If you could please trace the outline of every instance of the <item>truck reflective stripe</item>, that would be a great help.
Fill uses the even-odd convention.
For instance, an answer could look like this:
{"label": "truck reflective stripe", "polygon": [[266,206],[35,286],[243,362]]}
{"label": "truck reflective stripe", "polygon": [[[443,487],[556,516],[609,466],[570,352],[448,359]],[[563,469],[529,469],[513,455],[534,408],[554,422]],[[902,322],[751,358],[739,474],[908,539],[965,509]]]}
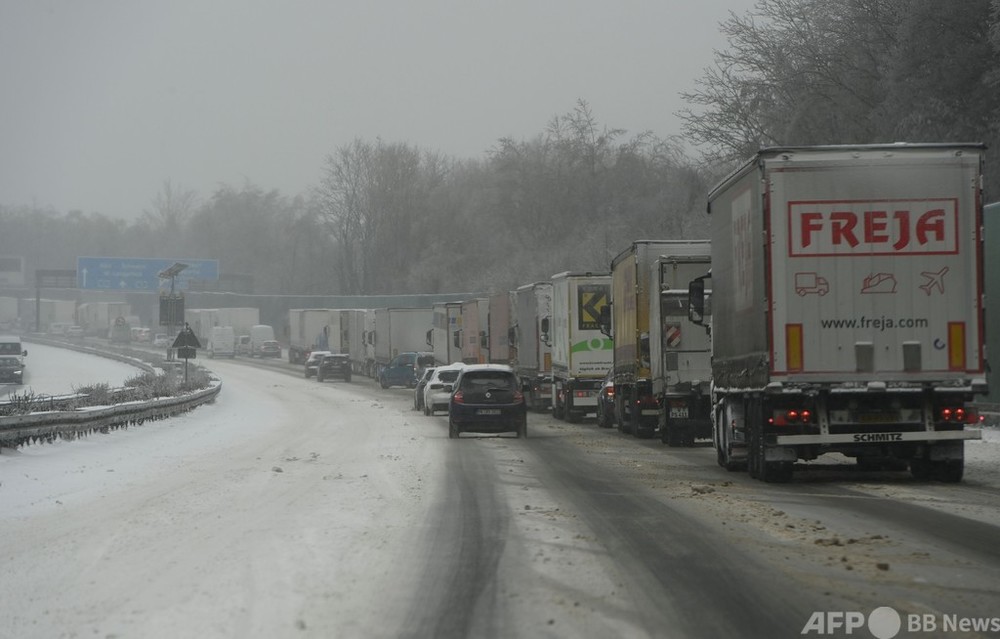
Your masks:
{"label": "truck reflective stripe", "polygon": [[948,352],[949,370],[962,371],[966,369],[966,329],[965,322],[948,322]]}
{"label": "truck reflective stripe", "polygon": [[803,371],[803,326],[800,322],[796,324],[786,324],[785,332],[786,350],[786,366],[788,371]]}

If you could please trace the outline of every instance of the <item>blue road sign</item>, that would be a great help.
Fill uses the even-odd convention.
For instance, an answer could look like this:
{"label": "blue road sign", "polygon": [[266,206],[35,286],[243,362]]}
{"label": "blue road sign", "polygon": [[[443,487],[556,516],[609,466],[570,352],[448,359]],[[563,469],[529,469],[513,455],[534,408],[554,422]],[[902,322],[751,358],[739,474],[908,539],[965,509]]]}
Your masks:
{"label": "blue road sign", "polygon": [[77,266],[77,285],[79,289],[102,290],[133,291],[170,289],[170,279],[161,280],[158,274],[176,263],[188,264],[187,268],[180,272],[174,279],[175,290],[185,290],[190,280],[218,280],[219,271],[218,260],[192,259],[127,258],[102,257],[78,257]]}

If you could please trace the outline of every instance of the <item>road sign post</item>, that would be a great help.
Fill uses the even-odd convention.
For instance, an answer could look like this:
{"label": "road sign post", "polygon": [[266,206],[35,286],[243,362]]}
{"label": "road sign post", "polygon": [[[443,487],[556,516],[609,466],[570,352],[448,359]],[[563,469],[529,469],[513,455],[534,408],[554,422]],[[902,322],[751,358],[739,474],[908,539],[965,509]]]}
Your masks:
{"label": "road sign post", "polygon": [[195,334],[186,322],[184,329],[179,332],[172,345],[172,348],[177,349],[177,353],[184,361],[184,380],[185,386],[188,382],[188,360],[196,357],[196,349],[201,348],[200,342]]}

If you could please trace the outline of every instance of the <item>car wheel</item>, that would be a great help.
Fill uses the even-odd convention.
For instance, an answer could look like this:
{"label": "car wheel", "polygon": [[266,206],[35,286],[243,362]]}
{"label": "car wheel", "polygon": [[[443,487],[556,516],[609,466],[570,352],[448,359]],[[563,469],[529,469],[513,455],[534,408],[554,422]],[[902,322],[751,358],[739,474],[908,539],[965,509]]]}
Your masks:
{"label": "car wheel", "polygon": [[426,416],[430,416],[432,415],[432,411],[426,404],[423,409],[424,415]]}
{"label": "car wheel", "polygon": [[526,417],[518,424],[516,434],[518,438],[527,438],[527,428]]}
{"label": "car wheel", "polygon": [[348,374],[346,376],[345,374],[344,381],[347,382],[351,382],[351,376],[352,375]]}
{"label": "car wheel", "polygon": [[308,379],[310,376],[310,374],[308,370],[307,370],[305,371],[304,372],[304,377]]}
{"label": "car wheel", "polygon": [[318,382],[323,382],[324,380],[323,376],[318,372],[317,373],[316,377]]}
{"label": "car wheel", "polygon": [[460,432],[457,424],[449,418],[449,438],[454,439],[459,437]]}

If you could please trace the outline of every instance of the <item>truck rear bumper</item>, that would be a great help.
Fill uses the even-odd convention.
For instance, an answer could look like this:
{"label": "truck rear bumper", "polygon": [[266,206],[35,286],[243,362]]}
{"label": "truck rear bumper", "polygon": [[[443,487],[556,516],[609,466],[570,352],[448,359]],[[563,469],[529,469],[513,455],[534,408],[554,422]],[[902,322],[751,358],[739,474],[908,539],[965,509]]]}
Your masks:
{"label": "truck rear bumper", "polygon": [[959,430],[954,431],[925,431],[827,434],[777,435],[774,442],[780,446],[845,444],[884,444],[896,442],[909,442],[963,440],[975,440],[983,438],[980,430]]}

